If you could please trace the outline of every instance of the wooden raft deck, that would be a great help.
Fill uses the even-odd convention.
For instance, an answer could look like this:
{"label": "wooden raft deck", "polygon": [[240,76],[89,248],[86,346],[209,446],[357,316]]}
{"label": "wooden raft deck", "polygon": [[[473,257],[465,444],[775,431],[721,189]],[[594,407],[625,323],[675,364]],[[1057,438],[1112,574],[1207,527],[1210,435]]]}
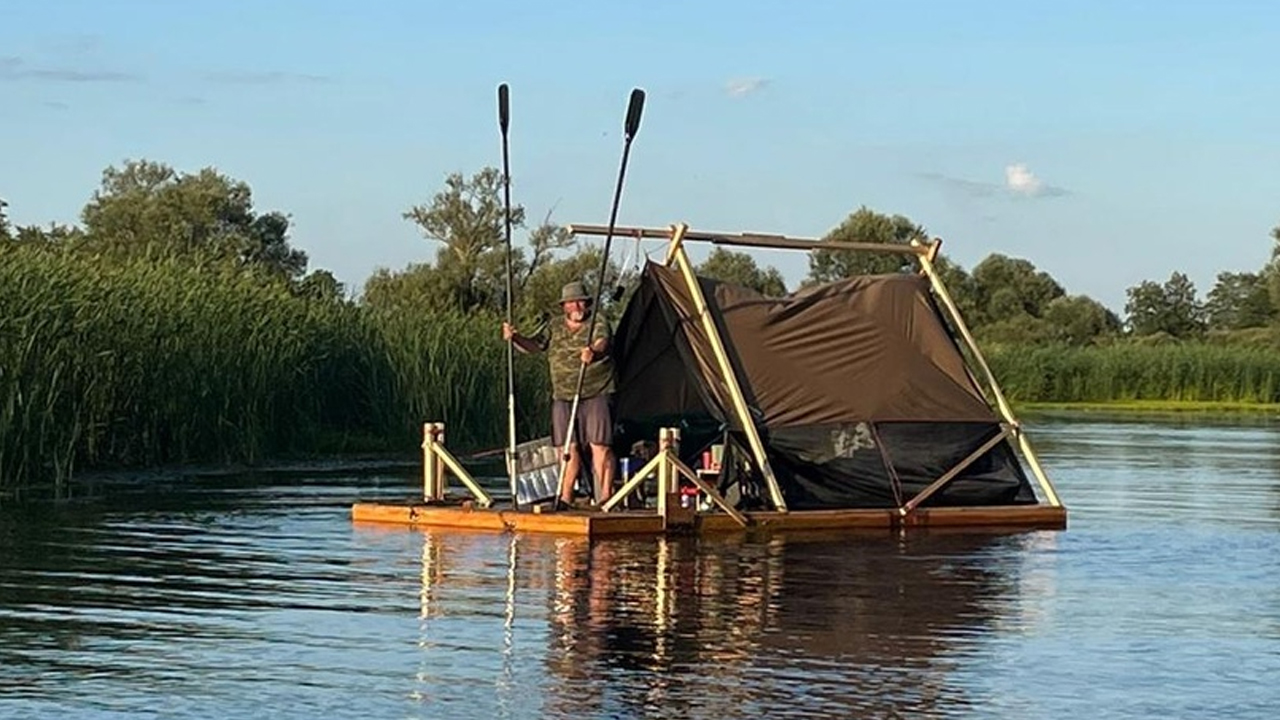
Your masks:
{"label": "wooden raft deck", "polygon": [[680,533],[708,534],[770,530],[819,530],[911,527],[930,528],[1066,529],[1067,508],[1048,504],[1030,505],[942,508],[919,508],[903,519],[896,509],[876,509],[769,512],[747,512],[748,526],[744,528],[723,512],[670,511],[666,521],[655,509],[604,512],[578,509],[546,514],[495,507],[479,508],[470,503],[440,503],[405,502],[401,503],[355,503],[352,508],[352,520],[356,522],[385,523],[424,527],[561,534],[578,536],[657,535]]}

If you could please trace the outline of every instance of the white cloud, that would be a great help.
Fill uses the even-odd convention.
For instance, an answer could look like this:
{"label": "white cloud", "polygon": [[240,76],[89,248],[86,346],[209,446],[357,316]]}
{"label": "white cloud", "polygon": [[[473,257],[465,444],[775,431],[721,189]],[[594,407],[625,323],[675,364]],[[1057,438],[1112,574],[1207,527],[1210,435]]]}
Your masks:
{"label": "white cloud", "polygon": [[771,82],[766,78],[752,77],[750,78],[737,78],[729,80],[725,86],[725,91],[732,97],[744,97],[759,92]]}
{"label": "white cloud", "polygon": [[1042,186],[1041,182],[1029,169],[1025,164],[1015,163],[1005,167],[1006,187],[1012,192],[1025,195],[1034,196],[1040,193]]}
{"label": "white cloud", "polygon": [[934,172],[918,173],[918,177],[934,182],[944,189],[961,197],[978,198],[987,198],[1003,194],[1033,198],[1059,197],[1069,195],[1069,191],[1061,187],[1046,184],[1023,163],[1011,163],[1005,167],[1005,180],[1003,184],[955,177]]}

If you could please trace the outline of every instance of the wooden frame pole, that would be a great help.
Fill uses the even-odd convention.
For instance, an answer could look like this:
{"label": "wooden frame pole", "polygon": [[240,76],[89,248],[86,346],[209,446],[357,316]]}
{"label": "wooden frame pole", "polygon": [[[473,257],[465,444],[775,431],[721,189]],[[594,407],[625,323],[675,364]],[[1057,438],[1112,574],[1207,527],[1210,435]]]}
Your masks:
{"label": "wooden frame pole", "polygon": [[953,480],[966,468],[1008,436],[1013,428],[1009,426],[1004,426],[1001,431],[978,448],[932,483],[923,489],[898,509],[900,516],[904,517],[913,512],[917,507],[946,486]]}
{"label": "wooden frame pole", "polygon": [[[722,233],[703,231],[686,231],[683,240],[709,243],[719,245],[785,249],[814,250],[818,249],[853,250],[914,256],[926,251],[907,244],[869,243],[823,240],[762,233]],[[614,230],[615,235],[628,235],[640,238],[666,239],[671,236],[671,229],[640,227],[619,227]],[[608,229],[604,226],[585,224],[571,224],[566,227],[572,235],[607,235]]]}
{"label": "wooden frame pole", "polygon": [[746,527],[749,523],[748,519],[728,502],[714,487],[698,476],[695,472],[676,457],[672,456],[669,460],[674,470],[688,479],[741,526]]}
{"label": "wooden frame pole", "polygon": [[[1052,484],[1040,464],[1019,422],[1014,415],[994,375],[962,317],[958,308],[933,265],[932,254],[920,254],[918,258],[934,289],[939,296],[969,349],[973,354],[991,390],[1001,414],[1010,425],[1019,445],[1042,489],[1049,504],[1056,507],[1061,506],[1061,502]],[[917,247],[925,247],[920,241],[913,239],[910,244]],[[935,246],[940,242],[936,240],[930,246]]]}
{"label": "wooden frame pole", "polygon": [[424,423],[423,459],[424,485],[424,501],[428,503],[444,501],[447,481],[446,469],[456,475],[478,502],[481,507],[490,507],[493,503],[493,499],[476,481],[455,457],[444,447],[443,440],[445,427],[444,423]]}
{"label": "wooden frame pole", "polygon": [[622,501],[628,495],[635,490],[649,477],[653,475],[662,461],[663,455],[659,453],[634,474],[631,478],[600,507],[601,511],[608,512]]}
{"label": "wooden frame pole", "polygon": [[422,448],[423,452],[423,497],[425,502],[437,502],[442,500],[442,491],[437,482],[437,467],[435,449],[437,443],[434,423],[424,423]]}
{"label": "wooden frame pole", "polygon": [[695,305],[695,311],[711,344],[715,358],[729,391],[734,408],[746,434],[753,454],[766,482],[777,512],[787,512],[786,504],[743,394],[717,329],[686,252],[681,244],[687,230],[685,222],[674,226],[671,235],[671,248],[668,254],[668,266],[674,263],[681,272]]}

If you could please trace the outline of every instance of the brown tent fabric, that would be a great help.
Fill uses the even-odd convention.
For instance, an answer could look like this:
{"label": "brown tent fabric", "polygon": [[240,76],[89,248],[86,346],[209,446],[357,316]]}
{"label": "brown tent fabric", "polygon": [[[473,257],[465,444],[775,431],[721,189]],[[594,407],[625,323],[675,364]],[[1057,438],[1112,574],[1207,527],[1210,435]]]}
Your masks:
{"label": "brown tent fabric", "polygon": [[[698,282],[789,507],[889,507],[901,504],[999,432],[999,419],[983,398],[934,302],[927,278],[912,273],[856,277],[807,289],[782,298],[768,298],[744,287],[700,277]],[[618,327],[615,361],[620,372],[616,406],[619,451],[625,454],[631,442],[656,437],[656,427],[673,424],[683,428],[685,453],[691,461],[702,446],[726,436],[740,458],[748,457],[743,429],[713,349],[683,276],[675,269],[649,262]],[[927,504],[997,504],[1036,501],[1012,448],[1003,441]]]}

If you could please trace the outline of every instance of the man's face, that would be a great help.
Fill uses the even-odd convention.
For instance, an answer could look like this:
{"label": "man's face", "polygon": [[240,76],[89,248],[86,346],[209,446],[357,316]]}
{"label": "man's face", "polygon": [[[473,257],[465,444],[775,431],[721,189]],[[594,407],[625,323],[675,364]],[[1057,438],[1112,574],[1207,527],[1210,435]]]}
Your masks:
{"label": "man's face", "polygon": [[574,322],[581,322],[585,319],[587,303],[585,300],[573,300],[563,303],[562,305],[566,318]]}

